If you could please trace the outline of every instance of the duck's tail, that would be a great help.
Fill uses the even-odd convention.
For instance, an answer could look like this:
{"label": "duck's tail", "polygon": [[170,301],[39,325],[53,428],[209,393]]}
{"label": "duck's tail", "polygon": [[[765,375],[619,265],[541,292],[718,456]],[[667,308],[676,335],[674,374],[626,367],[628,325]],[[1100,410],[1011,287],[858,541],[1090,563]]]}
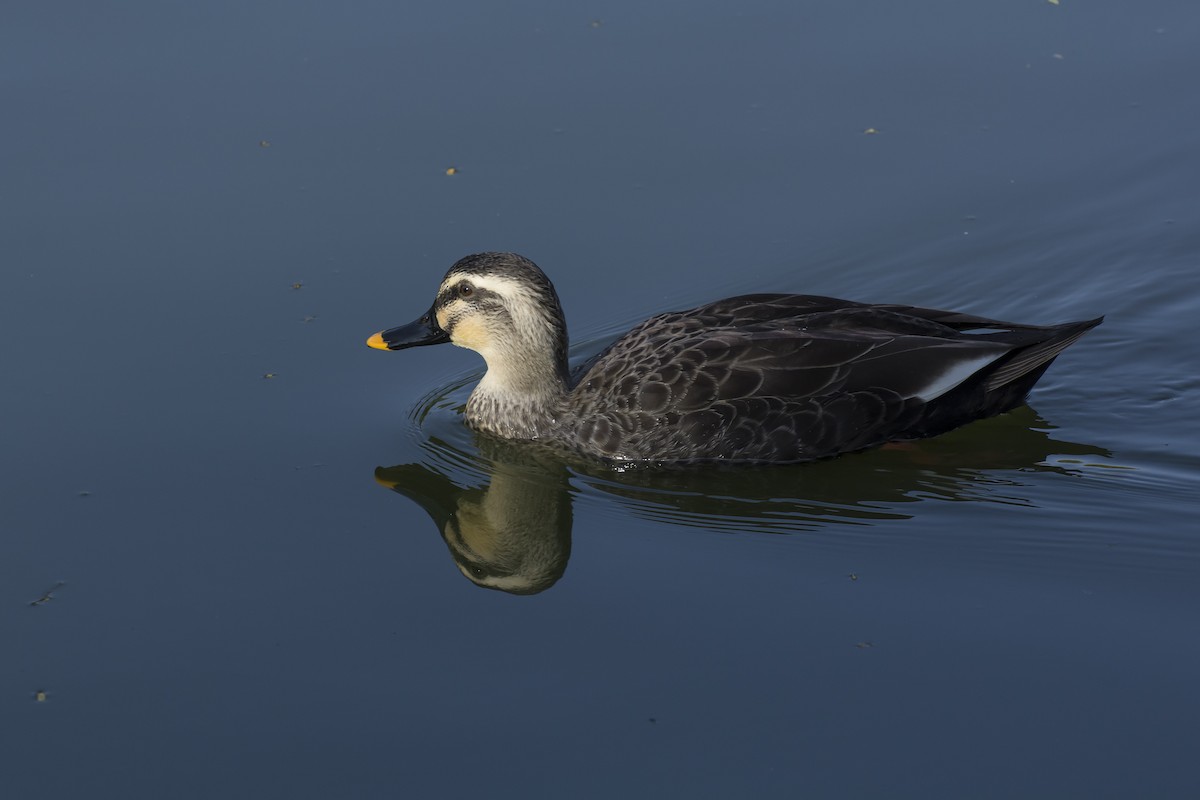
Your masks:
{"label": "duck's tail", "polygon": [[[1049,335],[1043,339],[1013,352],[1008,360],[998,366],[988,377],[984,386],[986,392],[995,391],[1035,372],[1040,375],[1060,353],[1105,319],[1101,316],[1095,319],[1053,326],[1044,329]],[[1029,383],[1030,388],[1037,377]]]}

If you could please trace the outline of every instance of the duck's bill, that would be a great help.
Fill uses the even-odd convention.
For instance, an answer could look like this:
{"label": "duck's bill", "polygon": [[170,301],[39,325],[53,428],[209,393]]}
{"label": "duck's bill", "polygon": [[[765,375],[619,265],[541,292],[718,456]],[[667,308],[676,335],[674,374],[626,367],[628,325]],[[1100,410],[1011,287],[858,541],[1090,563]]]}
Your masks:
{"label": "duck's bill", "polygon": [[445,343],[450,341],[449,335],[437,325],[432,313],[428,313],[412,323],[379,332],[371,336],[366,342],[369,347],[384,350],[399,350],[412,347]]}

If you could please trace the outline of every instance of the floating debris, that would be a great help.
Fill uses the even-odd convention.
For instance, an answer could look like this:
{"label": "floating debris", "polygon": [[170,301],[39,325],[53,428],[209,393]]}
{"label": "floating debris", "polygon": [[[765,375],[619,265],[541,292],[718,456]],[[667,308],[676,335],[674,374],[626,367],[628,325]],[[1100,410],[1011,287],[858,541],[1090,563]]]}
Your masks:
{"label": "floating debris", "polygon": [[458,174],[458,168],[453,166],[446,169],[444,173],[448,176],[452,176]]}
{"label": "floating debris", "polygon": [[871,648],[875,645],[870,641],[860,641],[855,646],[860,649],[866,649]]}
{"label": "floating debris", "polygon": [[54,586],[47,590],[37,599],[28,603],[32,607],[40,606],[53,599],[53,593],[62,587],[66,585],[65,581],[59,581]]}
{"label": "floating debris", "polygon": [[308,315],[302,318],[303,323],[308,323],[317,319],[316,315]]}
{"label": "floating debris", "polygon": [[273,379],[277,377],[277,373],[271,372],[265,372],[262,377],[267,380]]}
{"label": "floating debris", "polygon": [[294,290],[298,290],[303,287],[303,283],[299,281],[292,283],[290,287]]}
{"label": "floating debris", "polygon": [[858,580],[858,575],[855,573],[851,573],[846,576],[853,582]]}
{"label": "floating debris", "polygon": [[34,692],[34,696],[35,702],[41,703],[46,701],[48,698],[48,693],[44,690],[39,689]]}
{"label": "floating debris", "polygon": [[261,148],[268,148],[272,145],[268,140],[264,139],[258,143]]}
{"label": "floating debris", "polygon": [[862,132],[867,135],[872,135],[880,133],[878,130],[872,127],[869,127]]}

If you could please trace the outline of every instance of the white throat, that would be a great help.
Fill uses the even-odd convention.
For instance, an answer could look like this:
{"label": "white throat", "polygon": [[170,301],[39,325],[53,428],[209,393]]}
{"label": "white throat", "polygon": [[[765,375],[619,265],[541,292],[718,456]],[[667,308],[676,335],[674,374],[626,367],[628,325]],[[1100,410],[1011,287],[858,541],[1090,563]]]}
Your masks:
{"label": "white throat", "polygon": [[506,348],[490,346],[479,350],[487,364],[487,371],[471,394],[466,407],[466,420],[473,427],[508,438],[529,439],[540,438],[556,425],[568,390],[547,351],[534,354],[513,352]]}

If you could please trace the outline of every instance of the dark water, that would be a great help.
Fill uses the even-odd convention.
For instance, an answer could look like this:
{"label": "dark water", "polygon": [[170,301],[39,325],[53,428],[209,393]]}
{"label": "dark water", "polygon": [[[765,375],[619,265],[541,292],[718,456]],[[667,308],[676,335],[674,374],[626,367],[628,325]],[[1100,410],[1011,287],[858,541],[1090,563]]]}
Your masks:
{"label": "dark water", "polygon": [[[6,797],[778,796],[1195,797],[1200,714],[1199,355],[1192,336],[1200,306],[1199,6],[1192,2],[858,3],[456,4],[8,3],[0,11],[0,227],[4,445],[0,486],[0,794]],[[363,347],[366,335],[418,315],[450,262],[477,249],[513,249],[534,258],[557,281],[580,359],[647,314],[747,291],[798,291],[938,307],[1044,324],[1108,314],[1107,321],[1059,359],[1022,410],[927,442],[798,467],[685,475],[556,463],[472,439],[455,413],[482,363],[454,347],[384,354]],[[525,596],[477,588],[476,581],[536,592]]]}

